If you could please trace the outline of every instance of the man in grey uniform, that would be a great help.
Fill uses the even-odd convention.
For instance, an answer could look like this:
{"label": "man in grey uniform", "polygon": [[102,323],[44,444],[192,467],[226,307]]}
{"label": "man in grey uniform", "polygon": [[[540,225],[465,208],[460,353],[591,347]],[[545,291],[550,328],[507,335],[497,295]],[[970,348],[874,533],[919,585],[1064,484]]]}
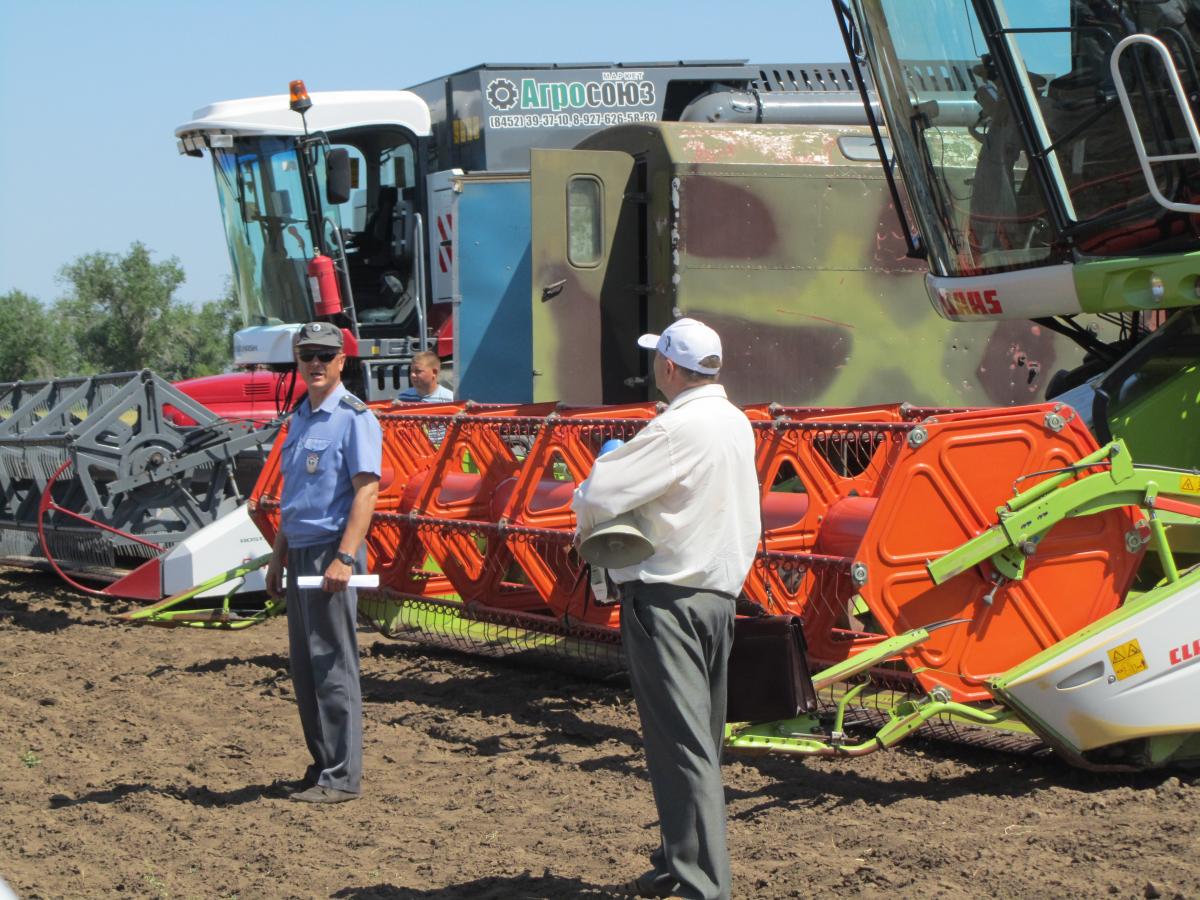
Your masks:
{"label": "man in grey uniform", "polygon": [[[359,795],[362,765],[362,714],[356,629],[357,607],[356,590],[347,584],[355,570],[364,568],[364,541],[376,503],[381,470],[382,436],[378,421],[363,401],[351,395],[340,382],[345,361],[342,331],[328,323],[314,322],[303,325],[293,340],[297,364],[308,392],[291,417],[280,460],[282,478],[281,521],[267,573],[267,590],[273,597],[281,594],[281,577],[285,564],[288,576],[286,589],[290,668],[305,740],[313,760],[291,800],[330,804],[354,799]],[[306,575],[322,576],[320,589],[299,589],[296,579]]]}
{"label": "man in grey uniform", "polygon": [[622,513],[629,513],[655,550],[643,563],[609,572],[621,591],[621,634],[643,731],[647,764],[660,821],[661,844],[651,856],[652,869],[615,890],[629,896],[728,899],[731,891],[720,761],[725,723],[727,663],[733,636],[735,601],[753,561],[760,533],[759,489],[754,462],[754,437],[747,417],[727,400],[724,389],[716,382],[723,358],[717,333],[699,321],[678,319],[660,335],[643,335],[638,344],[655,351],[654,380],[670,405],[634,438],[600,457],[572,500],[580,536]]}

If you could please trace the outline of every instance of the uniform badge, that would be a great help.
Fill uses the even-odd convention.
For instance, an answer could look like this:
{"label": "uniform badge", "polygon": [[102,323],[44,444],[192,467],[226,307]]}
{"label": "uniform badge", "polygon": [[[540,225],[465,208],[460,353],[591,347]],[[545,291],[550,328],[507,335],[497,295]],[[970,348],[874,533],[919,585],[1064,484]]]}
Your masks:
{"label": "uniform badge", "polygon": [[308,453],[306,460],[306,470],[308,474],[315,474],[317,470],[320,459],[319,453]]}

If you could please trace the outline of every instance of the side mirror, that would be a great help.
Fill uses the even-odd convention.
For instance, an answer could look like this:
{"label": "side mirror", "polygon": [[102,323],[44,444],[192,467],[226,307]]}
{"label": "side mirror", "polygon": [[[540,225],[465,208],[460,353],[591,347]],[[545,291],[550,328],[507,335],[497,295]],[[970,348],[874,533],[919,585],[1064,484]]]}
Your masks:
{"label": "side mirror", "polygon": [[351,170],[349,152],[344,148],[335,148],[328,151],[325,164],[326,186],[326,200],[329,205],[339,205],[346,202],[350,199],[351,182]]}

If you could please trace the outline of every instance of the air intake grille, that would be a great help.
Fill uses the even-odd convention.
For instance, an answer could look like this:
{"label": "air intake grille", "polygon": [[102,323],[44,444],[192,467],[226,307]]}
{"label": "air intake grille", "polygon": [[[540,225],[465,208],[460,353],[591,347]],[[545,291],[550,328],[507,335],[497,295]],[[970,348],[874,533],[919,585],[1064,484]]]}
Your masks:
{"label": "air intake grille", "polygon": [[763,92],[811,92],[815,93],[836,92],[858,92],[858,85],[848,63],[832,63],[830,64],[814,64],[801,67],[767,67],[761,68],[757,79],[752,82],[752,87]]}

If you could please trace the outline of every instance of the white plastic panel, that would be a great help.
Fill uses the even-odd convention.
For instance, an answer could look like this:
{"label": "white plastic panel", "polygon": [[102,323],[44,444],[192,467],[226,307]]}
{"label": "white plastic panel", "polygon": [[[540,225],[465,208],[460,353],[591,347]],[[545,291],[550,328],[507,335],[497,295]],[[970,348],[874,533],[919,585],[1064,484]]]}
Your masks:
{"label": "white plastic panel", "polygon": [[1136,615],[1105,628],[1063,656],[1047,662],[1006,686],[1006,693],[1079,750],[1086,750],[1144,736],[1200,731],[1200,651],[1200,584],[1194,584]]}
{"label": "white plastic panel", "polygon": [[[232,512],[201,529],[173,549],[162,561],[162,578],[164,595],[169,596],[188,589],[212,577],[269,552],[271,547],[251,520],[246,506],[242,505]],[[265,591],[265,568],[248,575],[239,593]],[[205,592],[198,596],[223,596],[230,586],[225,585]]]}
{"label": "white plastic panel", "polygon": [[[395,124],[405,126],[418,136],[429,136],[431,122],[429,109],[420,97],[408,91],[344,91],[311,93],[312,105],[305,115],[309,131],[330,131],[368,125]],[[222,132],[243,135],[300,135],[305,130],[300,115],[290,109],[288,94],[268,96],[218,102],[196,110],[192,120],[177,127],[175,133],[178,138],[197,132]]]}
{"label": "white plastic panel", "polygon": [[999,274],[964,277],[945,277],[928,275],[926,281],[928,292],[935,311],[945,319],[963,322],[1006,319],[1022,319],[1075,314],[1083,312],[1076,288],[1072,265],[1056,265],[1047,267],[1019,270]]}
{"label": "white plastic panel", "polygon": [[292,340],[300,327],[299,323],[273,326],[253,326],[236,331],[234,338],[234,364],[240,366],[259,364],[291,364],[293,360]]}

